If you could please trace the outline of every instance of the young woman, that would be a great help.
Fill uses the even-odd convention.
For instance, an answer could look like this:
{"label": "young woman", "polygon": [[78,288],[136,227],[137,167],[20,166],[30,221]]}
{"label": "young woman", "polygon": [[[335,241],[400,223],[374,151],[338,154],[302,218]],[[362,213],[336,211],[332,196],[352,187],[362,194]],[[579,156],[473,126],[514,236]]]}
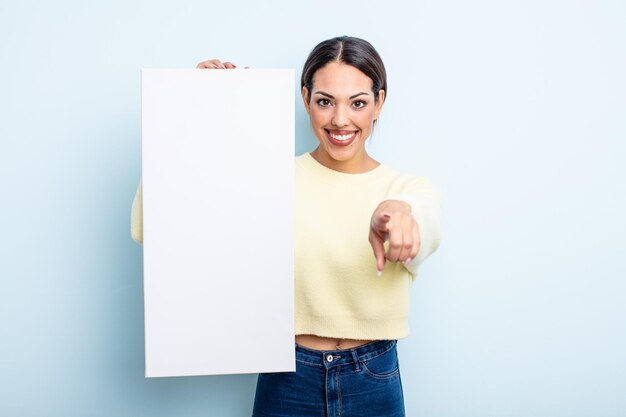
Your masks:
{"label": "young woman", "polygon": [[[296,157],[295,235],[295,326],[296,372],[259,374],[253,416],[348,416],[368,417],[404,416],[403,396],[395,341],[408,335],[409,288],[422,261],[437,249],[439,242],[440,194],[426,178],[403,175],[371,158],[365,150],[365,142],[370,136],[383,107],[388,92],[385,68],[377,51],[366,40],[344,36],[323,41],[313,49],[304,65],[301,80],[302,96],[312,129],[320,144],[314,151]],[[134,239],[141,242],[141,187],[133,204],[132,232]],[[197,64],[199,69],[235,69],[235,64],[214,59]]]}

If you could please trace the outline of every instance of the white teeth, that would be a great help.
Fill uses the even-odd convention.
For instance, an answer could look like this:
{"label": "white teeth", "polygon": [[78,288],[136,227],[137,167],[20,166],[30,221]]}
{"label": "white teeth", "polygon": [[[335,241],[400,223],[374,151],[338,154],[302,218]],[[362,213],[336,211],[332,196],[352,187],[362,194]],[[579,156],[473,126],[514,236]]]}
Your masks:
{"label": "white teeth", "polygon": [[354,135],[354,133],[343,135],[336,135],[331,133],[330,135],[333,139],[343,141],[345,141],[353,137]]}

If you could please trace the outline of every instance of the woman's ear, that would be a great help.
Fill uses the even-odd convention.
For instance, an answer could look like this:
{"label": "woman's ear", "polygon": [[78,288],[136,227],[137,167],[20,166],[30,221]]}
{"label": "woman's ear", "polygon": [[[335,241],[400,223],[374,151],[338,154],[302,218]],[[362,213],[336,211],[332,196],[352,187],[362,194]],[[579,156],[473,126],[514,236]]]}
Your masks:
{"label": "woman's ear", "polygon": [[307,114],[311,115],[310,114],[310,109],[309,92],[305,85],[304,87],[303,85],[301,92],[304,104]]}
{"label": "woman's ear", "polygon": [[385,90],[380,89],[378,93],[378,99],[376,103],[376,107],[374,116],[374,120],[378,119],[378,118],[383,106],[385,98]]}

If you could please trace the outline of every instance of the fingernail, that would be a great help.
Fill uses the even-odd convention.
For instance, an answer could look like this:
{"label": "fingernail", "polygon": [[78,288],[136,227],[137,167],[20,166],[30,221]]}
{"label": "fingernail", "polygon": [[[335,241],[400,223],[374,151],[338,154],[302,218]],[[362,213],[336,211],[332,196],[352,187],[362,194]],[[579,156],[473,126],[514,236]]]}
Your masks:
{"label": "fingernail", "polygon": [[380,277],[381,277],[382,273],[383,272],[377,269],[377,276]]}
{"label": "fingernail", "polygon": [[403,263],[403,264],[406,268],[410,263],[412,260],[412,258],[407,258]]}

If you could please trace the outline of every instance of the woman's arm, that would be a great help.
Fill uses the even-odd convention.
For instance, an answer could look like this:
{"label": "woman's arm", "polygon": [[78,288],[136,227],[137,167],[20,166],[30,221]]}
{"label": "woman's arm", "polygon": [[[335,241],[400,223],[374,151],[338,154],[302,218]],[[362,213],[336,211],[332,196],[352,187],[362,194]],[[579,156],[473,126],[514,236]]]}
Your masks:
{"label": "woman's arm", "polygon": [[141,178],[132,204],[131,213],[131,235],[133,240],[141,245],[143,242],[143,221],[142,186],[142,181]]}

